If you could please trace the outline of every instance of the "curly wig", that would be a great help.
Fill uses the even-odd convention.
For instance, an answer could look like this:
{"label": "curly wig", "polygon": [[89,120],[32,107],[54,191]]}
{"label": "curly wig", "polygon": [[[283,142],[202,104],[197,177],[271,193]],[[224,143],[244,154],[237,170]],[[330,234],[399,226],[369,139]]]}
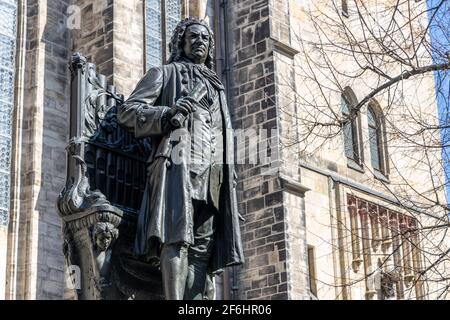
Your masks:
{"label": "curly wig", "polygon": [[215,47],[214,42],[213,33],[211,29],[207,23],[203,20],[199,20],[195,18],[186,18],[178,23],[174,31],[169,45],[170,56],[167,63],[175,62],[179,61],[181,56],[183,55],[184,39],[185,32],[188,26],[192,25],[197,24],[204,26],[208,31],[210,35],[208,54],[206,59],[205,64],[209,69],[214,70],[214,53]]}

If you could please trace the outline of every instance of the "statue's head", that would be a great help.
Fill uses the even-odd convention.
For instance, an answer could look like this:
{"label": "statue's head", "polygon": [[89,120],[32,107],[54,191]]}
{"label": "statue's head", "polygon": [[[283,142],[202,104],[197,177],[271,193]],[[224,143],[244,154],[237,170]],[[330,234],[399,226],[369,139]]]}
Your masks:
{"label": "statue's head", "polygon": [[105,222],[100,222],[95,225],[93,232],[93,239],[95,248],[101,251],[106,251],[114,240],[118,237],[118,230],[111,223]]}
{"label": "statue's head", "polygon": [[169,63],[179,61],[181,57],[187,58],[194,63],[199,64],[204,63],[208,68],[213,69],[214,65],[214,42],[212,30],[204,20],[200,20],[193,18],[188,18],[179,22],[173,33],[169,47],[171,54],[168,61]]}

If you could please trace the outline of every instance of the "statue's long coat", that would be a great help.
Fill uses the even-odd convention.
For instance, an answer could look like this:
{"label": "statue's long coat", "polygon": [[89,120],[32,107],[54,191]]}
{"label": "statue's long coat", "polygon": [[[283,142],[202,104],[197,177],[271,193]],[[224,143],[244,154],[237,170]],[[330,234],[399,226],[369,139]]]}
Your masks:
{"label": "statue's long coat", "polygon": [[[158,68],[151,68],[139,83],[134,91],[118,110],[118,122],[139,137],[151,137],[152,151],[149,161],[147,184],[138,221],[135,249],[137,254],[157,253],[159,245],[163,243],[170,244],[183,242],[190,244],[194,243],[193,232],[193,210],[190,192],[190,178],[189,167],[185,157],[190,152],[183,150],[188,145],[182,135],[176,134],[170,124],[168,112],[178,99],[190,92],[192,85],[192,76],[189,69],[182,63],[174,62]],[[213,256],[210,270],[215,271],[227,266],[243,263],[243,256],[239,225],[239,217],[234,179],[234,144],[231,121],[224,91],[219,90],[224,127],[224,154],[226,158],[224,166],[224,179],[222,185]],[[177,155],[181,155],[181,159],[174,159],[175,149]]]}

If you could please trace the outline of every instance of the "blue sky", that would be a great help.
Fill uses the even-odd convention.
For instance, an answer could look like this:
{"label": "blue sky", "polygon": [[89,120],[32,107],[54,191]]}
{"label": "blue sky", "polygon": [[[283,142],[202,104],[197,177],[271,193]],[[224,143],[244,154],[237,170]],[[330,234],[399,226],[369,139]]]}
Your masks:
{"label": "blue sky", "polygon": [[[438,55],[437,52],[449,52],[450,56],[450,0],[445,0],[442,6],[434,17],[434,21],[429,29],[432,45],[436,50],[433,57],[436,63],[443,63],[444,61],[442,55]],[[438,104],[439,118],[441,125],[450,125],[450,107],[449,103],[450,97],[450,70],[435,72],[436,91]],[[443,145],[448,147],[444,147],[443,154],[443,158],[445,166],[445,170],[447,181],[447,202],[450,203],[450,129],[442,129],[441,133]],[[432,8],[439,4],[443,0],[427,0],[428,7]],[[430,18],[434,11],[429,13]]]}

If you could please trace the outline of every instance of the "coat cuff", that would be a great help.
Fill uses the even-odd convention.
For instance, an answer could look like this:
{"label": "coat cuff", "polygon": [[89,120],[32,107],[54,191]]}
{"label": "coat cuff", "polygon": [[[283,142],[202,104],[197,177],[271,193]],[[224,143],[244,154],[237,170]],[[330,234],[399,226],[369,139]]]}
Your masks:
{"label": "coat cuff", "polygon": [[170,108],[163,106],[150,106],[144,105],[138,108],[136,113],[135,136],[139,138],[158,135],[164,135],[169,128],[170,124],[169,117],[169,112]]}

